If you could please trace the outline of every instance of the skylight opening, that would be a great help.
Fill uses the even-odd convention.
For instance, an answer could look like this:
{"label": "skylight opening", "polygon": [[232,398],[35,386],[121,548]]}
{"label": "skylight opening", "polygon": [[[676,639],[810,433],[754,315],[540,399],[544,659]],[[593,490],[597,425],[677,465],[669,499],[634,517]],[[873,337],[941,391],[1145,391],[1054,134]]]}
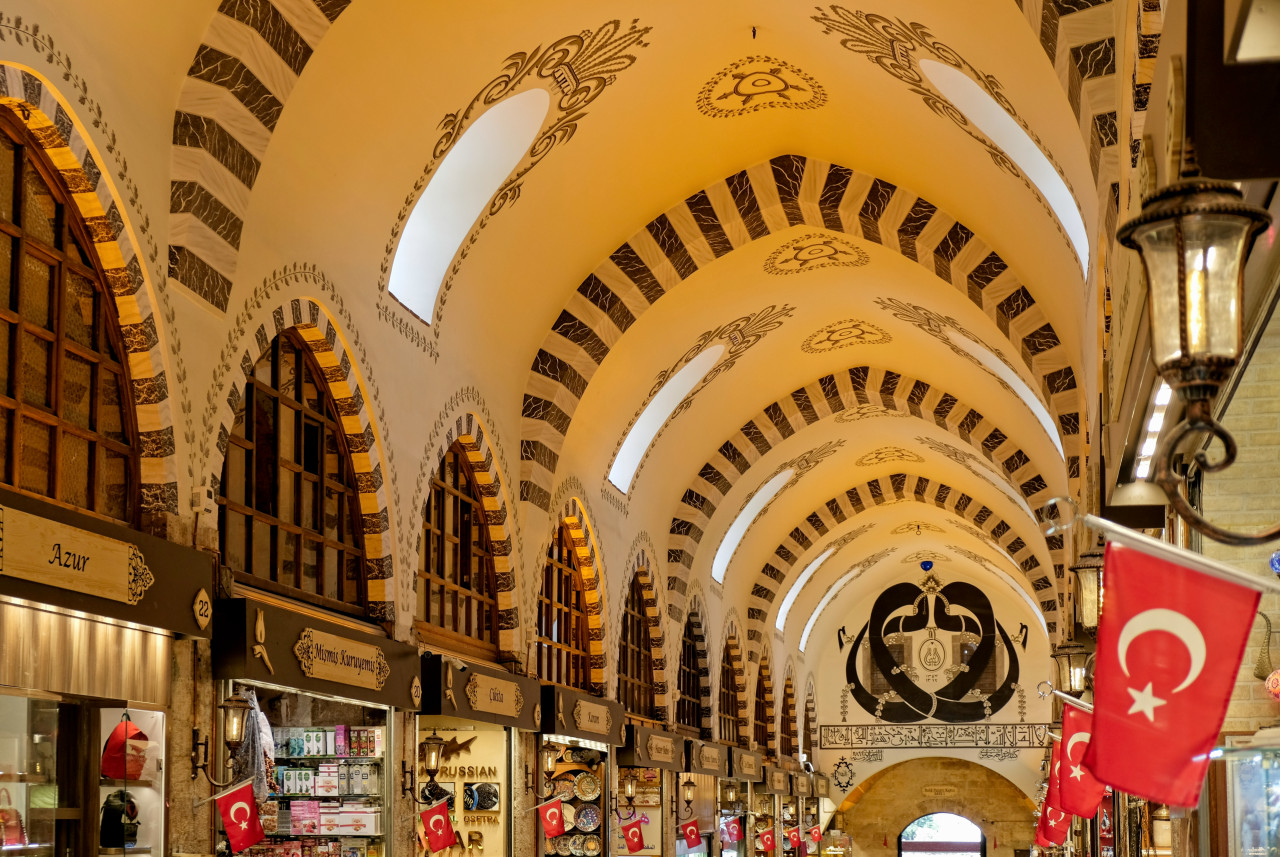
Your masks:
{"label": "skylight opening", "polygon": [[1073,195],[1052,163],[1018,123],[974,81],[962,72],[940,62],[924,59],[919,61],[921,71],[956,108],[1011,159],[1038,189],[1059,221],[1079,259],[1082,272],[1086,277],[1090,252],[1087,230]]}
{"label": "skylight opening", "polygon": [[550,104],[550,94],[543,88],[534,88],[498,102],[479,117],[449,151],[420,196],[406,222],[392,264],[388,285],[391,294],[428,323],[432,323],[437,296],[456,252],[500,186],[522,160],[545,123]]}
{"label": "skylight opening", "polygon": [[824,562],[832,556],[837,548],[831,547],[810,562],[788,591],[781,604],[775,624],[776,630],[783,631],[789,612],[800,592],[808,581],[817,572]]}
{"label": "skylight opening", "polygon": [[713,579],[718,583],[723,583],[731,559],[749,527],[761,512],[794,475],[794,468],[789,468],[776,475],[763,485],[752,497],[728,529],[713,559],[712,572]]}
{"label": "skylight opening", "polygon": [[715,344],[697,355],[668,380],[644,409],[626,436],[612,464],[608,478],[611,483],[624,493],[628,493],[637,470],[657,434],[670,418],[673,411],[716,364],[727,348],[723,344]]}

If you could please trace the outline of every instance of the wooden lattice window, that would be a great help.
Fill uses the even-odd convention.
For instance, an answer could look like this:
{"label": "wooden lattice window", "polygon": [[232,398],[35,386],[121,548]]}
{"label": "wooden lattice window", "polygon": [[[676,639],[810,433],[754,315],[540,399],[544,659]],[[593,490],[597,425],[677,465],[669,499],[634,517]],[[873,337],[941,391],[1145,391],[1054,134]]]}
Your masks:
{"label": "wooden lattice window", "polygon": [[789,676],[784,683],[782,706],[782,724],[780,742],[780,754],[784,756],[795,757],[797,749],[797,735],[794,687]]}
{"label": "wooden lattice window", "polygon": [[678,677],[678,694],[676,710],[676,724],[697,730],[701,729],[702,686],[699,665],[700,656],[698,643],[695,634],[695,626],[696,614],[690,613],[685,622],[682,637]]}
{"label": "wooden lattice window", "polygon": [[757,680],[753,722],[753,735],[757,751],[772,757],[773,753],[769,752],[769,736],[772,731],[772,711],[767,697],[768,693],[769,678],[767,665],[762,665]]}
{"label": "wooden lattice window", "polygon": [[802,751],[809,760],[813,760],[813,744],[818,731],[818,726],[816,716],[816,703],[812,685],[808,687],[805,711],[805,727],[801,732],[801,745]]}
{"label": "wooden lattice window", "polygon": [[27,130],[6,110],[0,110],[0,279],[5,284],[0,313],[0,482],[19,491],[131,524],[138,524],[138,469],[135,425],[118,321],[91,238],[61,178]]}
{"label": "wooden lattice window", "polygon": [[276,337],[254,367],[234,418],[219,488],[220,536],[223,560],[244,583],[346,612],[362,615],[366,602],[361,513],[354,476],[344,433],[321,370],[297,334],[292,329]]}
{"label": "wooden lattice window", "polygon": [[738,717],[739,703],[736,673],[731,661],[729,648],[727,643],[722,654],[718,696],[718,728],[720,740],[726,744],[740,746],[744,737],[740,734]]}
{"label": "wooden lattice window", "polygon": [[591,678],[588,628],[582,578],[576,554],[566,528],[562,526],[548,549],[539,601],[538,620],[538,676],[543,680],[586,691],[591,691]]}
{"label": "wooden lattice window", "polygon": [[624,710],[639,717],[652,718],[655,706],[653,672],[653,663],[649,620],[644,609],[644,596],[640,581],[639,574],[634,574],[624,607],[622,631],[619,648],[618,699],[624,706]]}
{"label": "wooden lattice window", "polygon": [[497,604],[494,559],[483,507],[471,467],[461,446],[456,443],[446,451],[438,471],[433,475],[424,516],[423,541],[417,573],[418,602],[416,628],[424,640],[440,639],[464,651],[494,658],[498,650]]}

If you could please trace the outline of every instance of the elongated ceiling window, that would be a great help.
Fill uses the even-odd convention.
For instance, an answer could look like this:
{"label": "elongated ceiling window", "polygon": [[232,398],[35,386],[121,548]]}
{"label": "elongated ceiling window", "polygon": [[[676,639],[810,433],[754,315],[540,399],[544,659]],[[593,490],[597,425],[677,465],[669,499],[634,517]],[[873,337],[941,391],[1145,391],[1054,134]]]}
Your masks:
{"label": "elongated ceiling window", "polygon": [[495,193],[526,154],[545,121],[550,102],[547,90],[534,88],[498,102],[477,118],[443,159],[407,219],[392,265],[388,283],[389,292],[417,315],[431,324],[438,293],[456,252]]}
{"label": "elongated ceiling window", "polygon": [[749,527],[761,512],[794,475],[794,469],[788,468],[774,476],[754,494],[730,526],[721,542],[713,559],[712,571],[713,579],[718,583],[723,583],[731,559]]}
{"label": "elongated ceiling window", "polygon": [[776,630],[783,631],[791,608],[802,589],[830,556],[835,552],[836,548],[830,547],[808,564],[802,573],[795,581],[784,597],[775,624]]}

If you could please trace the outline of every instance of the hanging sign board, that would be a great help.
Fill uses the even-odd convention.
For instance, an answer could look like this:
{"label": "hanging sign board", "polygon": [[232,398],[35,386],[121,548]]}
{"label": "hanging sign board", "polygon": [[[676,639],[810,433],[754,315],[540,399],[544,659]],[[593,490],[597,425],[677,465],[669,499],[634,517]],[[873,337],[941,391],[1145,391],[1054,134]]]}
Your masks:
{"label": "hanging sign board", "polygon": [[817,797],[830,797],[830,780],[825,774],[814,774],[814,795]]}
{"label": "hanging sign board", "polygon": [[762,756],[758,754],[736,748],[730,748],[731,776],[738,779],[750,782],[760,782],[764,775],[764,769]]}
{"label": "hanging sign board", "polygon": [[624,714],[621,704],[615,701],[592,696],[558,685],[542,685],[541,731],[546,734],[557,734],[620,746],[624,740]]}
{"label": "hanging sign board", "polygon": [[634,767],[657,768],[679,772],[684,770],[684,749],[685,739],[670,733],[642,726],[630,724],[626,728],[626,741],[618,753],[618,764],[622,767]]}
{"label": "hanging sign board", "polygon": [[305,626],[292,649],[304,674],[310,677],[368,689],[381,690],[390,674],[390,667],[381,647],[325,632]]}
{"label": "hanging sign board", "polygon": [[135,530],[0,488],[0,594],[95,616],[121,620],[183,635],[206,638],[210,636],[211,604],[207,593],[213,591],[214,555],[147,535]]}
{"label": "hanging sign board", "polygon": [[508,673],[495,666],[451,659],[447,661],[438,654],[424,654],[422,658],[422,683],[426,690],[419,713],[426,715],[443,715],[496,724],[534,732],[539,728],[541,711],[539,683],[534,679]]}
{"label": "hanging sign board", "polygon": [[812,780],[810,775],[805,773],[796,773],[792,775],[792,794],[801,797],[810,797],[812,794]]}
{"label": "hanging sign board", "polygon": [[792,794],[791,788],[792,784],[790,775],[786,770],[772,766],[764,766],[764,783],[756,788],[757,793],[788,796]]}
{"label": "hanging sign board", "polygon": [[689,740],[688,759],[686,767],[687,772],[727,778],[729,769],[729,749],[723,745],[712,742],[699,740]]}

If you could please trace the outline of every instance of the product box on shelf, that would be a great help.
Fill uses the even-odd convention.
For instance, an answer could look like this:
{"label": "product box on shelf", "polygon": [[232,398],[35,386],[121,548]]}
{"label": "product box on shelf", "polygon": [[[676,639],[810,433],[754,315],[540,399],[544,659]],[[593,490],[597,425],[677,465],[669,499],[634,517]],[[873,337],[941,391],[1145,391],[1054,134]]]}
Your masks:
{"label": "product box on shelf", "polygon": [[319,801],[291,801],[291,833],[295,835],[316,835],[319,831],[320,816],[319,811]]}
{"label": "product box on shelf", "polygon": [[315,777],[315,794],[319,796],[333,796],[340,793],[339,764],[320,764]]}

